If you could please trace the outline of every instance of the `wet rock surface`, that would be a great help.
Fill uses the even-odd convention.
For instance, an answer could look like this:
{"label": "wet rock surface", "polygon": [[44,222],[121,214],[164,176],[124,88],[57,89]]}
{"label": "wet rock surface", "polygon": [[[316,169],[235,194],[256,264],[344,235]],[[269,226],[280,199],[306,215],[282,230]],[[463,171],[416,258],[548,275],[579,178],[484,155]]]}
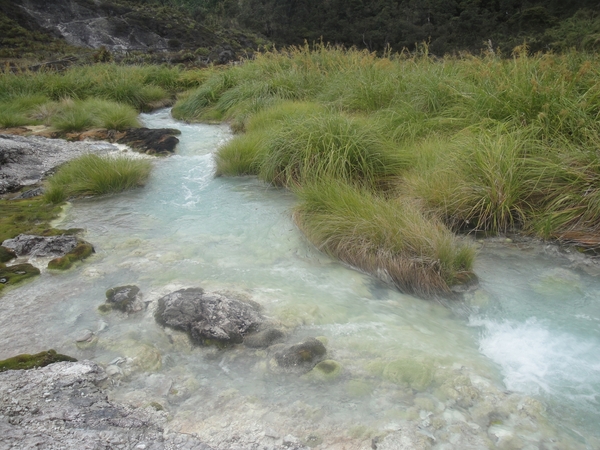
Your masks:
{"label": "wet rock surface", "polygon": [[106,301],[104,305],[111,309],[116,309],[125,312],[134,312],[139,311],[143,308],[143,304],[141,300],[141,295],[139,287],[132,285],[125,285],[112,288],[106,291]]}
{"label": "wet rock surface", "polygon": [[271,362],[271,369],[277,372],[306,373],[312,369],[318,363],[323,360],[326,354],[326,349],[322,342],[314,338],[309,338],[298,344],[288,346],[281,344],[272,347],[273,355]]}
{"label": "wet rock surface", "polygon": [[43,236],[20,234],[16,238],[4,240],[2,246],[12,250],[19,256],[42,257],[60,257],[65,255],[75,249],[79,243],[78,237],[71,235]]}
{"label": "wet rock surface", "polygon": [[206,293],[200,288],[190,288],[176,291],[159,299],[155,317],[158,323],[171,328],[188,332],[193,342],[202,345],[212,344],[225,345],[242,343],[245,335],[257,330],[265,320],[259,311],[260,307],[257,303],[250,301],[245,301],[215,293]]}
{"label": "wet rock surface", "polygon": [[73,143],[60,139],[50,139],[38,136],[24,136],[0,134],[0,194],[15,192],[25,186],[32,186],[38,183],[45,177],[51,174],[60,165],[70,160],[88,153],[101,154],[118,151],[117,147],[107,143],[99,143],[83,142]]}
{"label": "wet rock surface", "polygon": [[101,129],[91,130],[79,133],[71,133],[67,135],[67,139],[80,141],[87,140],[103,140],[115,143],[126,144],[136,151],[153,155],[167,155],[174,152],[179,141],[175,136],[180,134],[180,130],[167,128],[161,129],[137,128],[132,128],[121,131]]}
{"label": "wet rock surface", "polygon": [[103,369],[91,361],[55,363],[40,369],[23,371],[7,371],[0,374],[0,433],[2,437],[0,448],[37,449],[86,449],[119,448],[157,450],[168,449],[210,450],[212,448],[191,435],[165,432],[166,414],[157,412],[154,408],[133,408],[108,400],[105,392],[99,386],[107,377]]}

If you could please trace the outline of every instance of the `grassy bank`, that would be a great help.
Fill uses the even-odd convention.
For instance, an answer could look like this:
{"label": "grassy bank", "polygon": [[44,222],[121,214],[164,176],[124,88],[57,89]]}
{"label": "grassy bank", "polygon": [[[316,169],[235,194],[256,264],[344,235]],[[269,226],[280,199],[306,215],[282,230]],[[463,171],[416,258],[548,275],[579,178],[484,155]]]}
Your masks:
{"label": "grassy bank", "polygon": [[435,60],[424,55],[388,55],[380,59],[369,52],[320,46],[311,50],[307,47],[263,54],[240,66],[213,72],[201,86],[183,95],[172,110],[176,117],[192,121],[228,121],[241,134],[218,151],[217,175],[254,174],[268,182],[295,189],[301,201],[295,213],[296,222],[315,245],[354,266],[391,280],[404,290],[426,294],[447,290],[449,285],[468,278],[474,251],[450,231],[517,232],[597,247],[600,215],[599,175],[600,113],[599,56],[572,52],[564,55],[528,55],[526,47],[516,48],[512,59],[502,59],[493,55]]}
{"label": "grassy bank", "polygon": [[47,71],[16,73],[0,73],[0,127],[12,127],[29,125],[46,125],[63,132],[76,131],[98,127],[118,130],[138,126],[137,115],[140,111],[147,111],[170,104],[174,100],[176,93],[198,85],[206,74],[200,71],[185,71],[175,67],[157,66],[122,66],[114,64],[97,64],[92,66],[73,67],[63,72]]}

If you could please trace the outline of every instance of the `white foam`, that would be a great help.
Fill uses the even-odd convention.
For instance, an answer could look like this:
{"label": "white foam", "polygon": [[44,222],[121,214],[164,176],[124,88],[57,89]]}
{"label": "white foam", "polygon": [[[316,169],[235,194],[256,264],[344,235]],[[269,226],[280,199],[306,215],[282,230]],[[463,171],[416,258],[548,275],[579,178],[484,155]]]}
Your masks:
{"label": "white foam", "polygon": [[506,387],[511,390],[532,394],[545,394],[570,400],[589,401],[600,393],[600,365],[597,361],[598,342],[590,338],[581,337],[568,333],[552,330],[549,325],[534,318],[530,318],[523,322],[505,320],[501,322],[482,318],[471,318],[470,325],[483,327],[479,344],[481,352],[500,366]]}

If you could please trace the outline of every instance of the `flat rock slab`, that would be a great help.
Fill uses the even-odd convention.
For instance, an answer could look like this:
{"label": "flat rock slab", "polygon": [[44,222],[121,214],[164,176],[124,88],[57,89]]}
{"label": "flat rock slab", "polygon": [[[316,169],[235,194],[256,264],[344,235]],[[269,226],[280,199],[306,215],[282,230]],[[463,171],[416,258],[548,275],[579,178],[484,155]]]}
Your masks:
{"label": "flat rock slab", "polygon": [[215,293],[206,293],[200,288],[190,288],[173,292],[159,299],[155,317],[160,324],[176,329],[188,332],[194,342],[201,345],[214,344],[223,345],[242,343],[245,334],[256,331],[265,320],[259,311],[260,307],[256,302],[244,301]]}
{"label": "flat rock slab", "polygon": [[46,236],[29,235],[21,234],[15,238],[6,240],[2,242],[2,246],[12,250],[19,256],[44,257],[61,257],[75,249],[80,242],[76,236],[70,235]]}
{"label": "flat rock slab", "polygon": [[0,194],[14,192],[25,186],[29,186],[37,184],[45,177],[51,174],[59,166],[70,160],[88,153],[101,154],[118,151],[118,148],[108,143],[96,142],[70,142],[60,139],[52,139],[36,136],[24,136],[0,134]]}
{"label": "flat rock slab", "polygon": [[158,450],[170,449],[213,450],[210,446],[201,442],[194,436],[176,433],[165,433],[166,414],[157,412],[150,408],[133,408],[107,400],[107,394],[97,385],[107,378],[103,369],[91,361],[55,363],[39,369],[6,371],[0,374],[0,448],[29,449],[99,449],[112,448]]}

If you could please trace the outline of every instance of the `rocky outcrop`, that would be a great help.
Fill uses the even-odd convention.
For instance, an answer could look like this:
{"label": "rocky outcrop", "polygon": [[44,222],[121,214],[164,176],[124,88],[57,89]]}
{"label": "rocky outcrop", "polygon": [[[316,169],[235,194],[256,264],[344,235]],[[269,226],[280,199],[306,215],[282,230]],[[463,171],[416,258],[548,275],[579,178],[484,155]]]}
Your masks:
{"label": "rocky outcrop", "polygon": [[103,312],[114,309],[125,312],[135,312],[143,310],[144,305],[141,300],[141,295],[139,287],[132,285],[125,285],[112,288],[106,291],[106,302],[98,308]]}
{"label": "rocky outcrop", "polygon": [[136,409],[108,400],[106,392],[100,386],[107,377],[103,369],[91,361],[60,362],[35,370],[12,370],[0,373],[0,431],[2,448],[28,449],[43,448],[48,450],[61,449],[84,449],[119,448],[157,450],[169,449],[212,450],[192,435],[165,432],[166,414],[157,411],[151,407]]}
{"label": "rocky outcrop", "polygon": [[103,5],[89,1],[48,2],[41,0],[23,0],[22,5],[23,10],[45,29],[52,30],[59,33],[69,44],[80,47],[97,48],[104,46],[112,50],[116,49],[125,50],[133,48],[139,49],[156,47],[167,48],[168,44],[167,40],[141,24],[136,27],[131,27],[127,15],[133,12],[133,9],[122,6],[114,5],[108,2]]}
{"label": "rocky outcrop", "polygon": [[176,291],[159,299],[155,317],[158,323],[168,327],[187,332],[194,343],[202,345],[215,344],[221,346],[242,343],[245,335],[257,330],[266,321],[259,311],[261,307],[256,303],[248,300],[244,301],[215,293],[206,293],[200,288],[190,288]]}
{"label": "rocky outcrop", "polygon": [[31,186],[37,184],[45,177],[52,173],[60,165],[70,160],[88,153],[101,154],[118,151],[117,147],[107,143],[97,142],[85,142],[71,143],[61,139],[49,139],[37,136],[30,136],[26,137],[16,135],[0,134],[0,194],[14,192],[25,186]]}
{"label": "rocky outcrop", "polygon": [[72,235],[42,236],[21,234],[15,238],[5,240],[2,244],[3,247],[13,250],[17,256],[44,257],[61,257],[73,250],[78,244],[78,238]]}
{"label": "rocky outcrop", "polygon": [[135,54],[146,53],[154,62],[165,61],[173,63],[185,63],[196,62],[202,64],[212,62],[224,64],[252,53],[263,42],[255,36],[237,29],[219,30],[210,28],[198,14],[194,17],[176,8],[165,7],[153,2],[128,2],[117,0],[72,0],[61,2],[50,2],[43,0],[16,0],[12,6],[14,20],[27,29],[41,28],[50,36],[59,36],[72,46],[99,49],[111,59],[114,53],[119,59],[131,57]]}
{"label": "rocky outcrop", "polygon": [[95,252],[93,246],[89,243],[72,235],[38,236],[21,234],[15,238],[5,240],[2,244],[3,247],[11,250],[18,256],[41,257],[50,257],[55,258],[48,262],[48,269],[65,270],[69,268],[77,261],[83,260]]}

